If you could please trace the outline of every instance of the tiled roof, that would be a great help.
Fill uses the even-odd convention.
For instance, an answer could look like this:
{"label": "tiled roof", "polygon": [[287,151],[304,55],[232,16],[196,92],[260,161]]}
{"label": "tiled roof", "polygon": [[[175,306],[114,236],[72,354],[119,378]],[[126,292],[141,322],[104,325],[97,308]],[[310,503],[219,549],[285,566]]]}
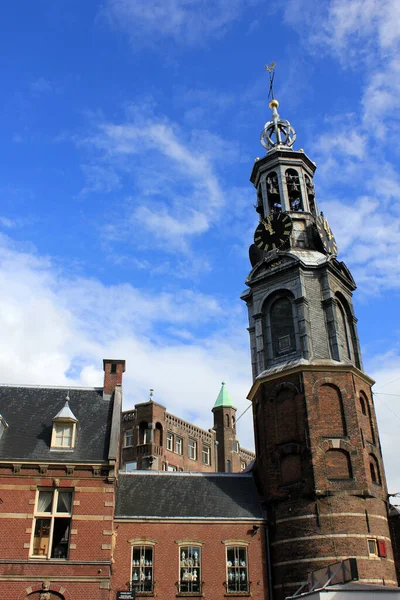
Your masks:
{"label": "tiled roof", "polygon": [[238,519],[262,519],[262,513],[259,499],[253,477],[248,474],[225,474],[142,472],[138,471],[128,474],[120,473],[117,487],[116,510],[116,518],[199,518]]}
{"label": "tiled roof", "polygon": [[60,462],[98,462],[106,460],[108,456],[113,400],[103,399],[102,388],[78,389],[70,388],[69,393],[71,410],[78,421],[75,449],[67,451],[50,451],[53,417],[63,409],[68,388],[61,388],[24,386],[0,386],[0,412],[8,423],[8,427],[0,439],[0,460]]}

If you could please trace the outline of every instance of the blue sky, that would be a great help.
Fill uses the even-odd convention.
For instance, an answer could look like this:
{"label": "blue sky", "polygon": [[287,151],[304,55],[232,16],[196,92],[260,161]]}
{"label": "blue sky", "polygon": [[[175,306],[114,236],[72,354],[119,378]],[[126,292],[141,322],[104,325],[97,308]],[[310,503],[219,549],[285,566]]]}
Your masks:
{"label": "blue sky", "polygon": [[[209,428],[212,424],[211,408],[224,379],[240,413],[248,406],[246,395],[251,383],[246,311],[239,298],[250,266],[247,253],[257,221],[249,176],[255,156],[264,154],[258,137],[269,116],[265,63],[276,61],[275,95],[279,98],[281,116],[290,120],[297,132],[296,148],[303,148],[317,164],[317,199],[337,238],[340,256],[351,269],[359,286],[355,300],[366,372],[376,378],[376,404],[391,491],[400,491],[396,462],[400,408],[399,279],[400,207],[399,136],[400,72],[400,6],[396,0],[293,0],[275,3],[258,0],[67,0],[15,1],[3,7],[0,29],[2,94],[1,128],[0,279],[2,283],[0,318],[3,343],[0,349],[0,380],[10,383],[102,385],[102,357],[126,358],[125,408],[147,398],[149,388],[155,388],[155,399],[166,404],[169,410]],[[238,423],[241,442],[253,445],[250,410]]]}

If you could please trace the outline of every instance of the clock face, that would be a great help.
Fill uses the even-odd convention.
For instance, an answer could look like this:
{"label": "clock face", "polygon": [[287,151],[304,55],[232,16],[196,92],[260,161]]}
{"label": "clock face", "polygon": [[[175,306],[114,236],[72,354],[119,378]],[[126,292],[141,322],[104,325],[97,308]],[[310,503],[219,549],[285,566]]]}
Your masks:
{"label": "clock face", "polygon": [[327,221],[324,216],[321,214],[316,217],[316,224],[319,235],[325,250],[329,254],[337,255],[337,245],[335,239]]}
{"label": "clock face", "polygon": [[289,240],[292,230],[293,225],[290,217],[285,213],[279,212],[277,213],[273,213],[266,219],[262,220],[255,230],[254,239],[255,244],[260,250],[267,251],[280,248]]}

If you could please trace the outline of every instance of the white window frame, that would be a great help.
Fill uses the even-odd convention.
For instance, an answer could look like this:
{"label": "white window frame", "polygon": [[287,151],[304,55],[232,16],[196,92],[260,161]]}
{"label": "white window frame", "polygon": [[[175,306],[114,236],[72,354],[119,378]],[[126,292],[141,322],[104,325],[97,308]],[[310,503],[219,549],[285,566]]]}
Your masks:
{"label": "white window frame", "polygon": [[202,547],[198,544],[194,544],[186,543],[179,546],[179,571],[178,576],[179,594],[201,596],[202,580],[201,558],[202,552]]}
{"label": "white window frame", "polygon": [[[31,539],[30,548],[30,557],[32,558],[44,560],[48,559],[55,560],[67,560],[69,556],[70,544],[70,538],[72,518],[73,498],[73,490],[64,488],[57,489],[49,488],[39,488],[36,493],[34,514]],[[61,558],[55,557],[51,557],[54,531],[54,524],[57,519],[69,519],[67,547],[67,556]],[[43,554],[38,553],[34,554],[34,545],[36,526],[38,520],[50,520],[50,527],[48,537],[48,546],[47,553]],[[58,498],[60,493],[71,493],[71,508],[69,512],[57,512]],[[52,493],[51,510],[46,512],[39,510],[39,497],[41,492]]]}
{"label": "white window frame", "polygon": [[189,459],[193,460],[197,460],[197,441],[193,439],[189,438],[188,443],[188,455]]}
{"label": "white window frame", "polygon": [[[138,595],[152,595],[154,592],[154,545],[144,543],[142,544],[136,544],[132,545],[131,562],[131,589],[134,589]],[[149,574],[151,577],[149,580]]]}
{"label": "white window frame", "polygon": [[166,440],[166,446],[167,450],[172,451],[173,451],[174,443],[174,436],[172,433],[168,432],[167,431]]}
{"label": "white window frame", "polygon": [[151,444],[151,439],[152,435],[151,434],[152,430],[149,428],[145,428],[143,434],[143,444]]}
{"label": "white window frame", "polygon": [[239,453],[239,445],[238,441],[234,441],[233,444],[233,452],[235,453]]}
{"label": "white window frame", "polygon": [[180,436],[175,436],[175,452],[180,455],[183,455],[183,438]]}
{"label": "white window frame", "polygon": [[247,545],[241,544],[227,544],[225,548],[226,558],[226,590],[227,594],[237,595],[238,594],[247,594],[250,592],[249,581],[248,550]]}
{"label": "white window frame", "polygon": [[[51,450],[64,451],[73,449],[75,445],[76,431],[76,422],[58,420],[53,422],[51,442]],[[57,428],[61,428],[60,427],[69,429],[72,435],[68,436],[71,442],[69,444],[65,444],[61,443],[61,445],[57,442],[59,437],[57,433]],[[64,441],[64,437],[62,434],[62,442]]]}
{"label": "white window frame", "polygon": [[209,466],[211,465],[211,447],[204,444],[203,443],[202,450],[202,463]]}
{"label": "white window frame", "polygon": [[[374,538],[368,538],[367,540],[368,552],[370,557],[378,557],[379,555],[377,540]],[[371,545],[375,546],[373,550],[371,550]]]}
{"label": "white window frame", "polygon": [[131,429],[127,429],[126,431],[125,429],[124,440],[124,447],[132,447],[133,445],[133,430]]}

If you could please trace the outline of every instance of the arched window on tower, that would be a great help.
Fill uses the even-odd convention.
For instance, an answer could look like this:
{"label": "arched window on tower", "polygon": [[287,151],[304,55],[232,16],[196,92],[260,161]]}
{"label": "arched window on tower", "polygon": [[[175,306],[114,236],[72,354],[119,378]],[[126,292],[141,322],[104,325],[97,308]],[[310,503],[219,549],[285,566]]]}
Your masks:
{"label": "arched window on tower", "polygon": [[257,200],[256,211],[261,217],[262,220],[265,217],[262,193],[261,184],[258,188],[257,193]]}
{"label": "arched window on tower", "polygon": [[356,337],[352,314],[348,303],[345,298],[341,293],[337,293],[336,296],[338,311],[337,310],[338,324],[337,322],[338,330],[338,342],[341,358],[344,358],[354,362],[357,367],[360,368],[360,362],[357,350]]}
{"label": "arched window on tower", "polygon": [[375,456],[371,454],[369,455],[370,463],[370,474],[372,483],[373,483],[377,485],[381,485],[381,480],[379,466],[378,462]]}
{"label": "arched window on tower", "polygon": [[266,187],[267,191],[268,205],[269,213],[276,212],[280,212],[282,209],[282,205],[279,190],[279,186],[277,173],[274,171],[267,174],[266,180]]}
{"label": "arched window on tower", "polygon": [[230,426],[230,419],[228,414],[225,414],[225,425],[228,429]]}
{"label": "arched window on tower", "polygon": [[300,481],[301,477],[301,458],[299,454],[290,454],[286,455],[283,455],[280,460],[280,467],[281,485],[289,485]]}
{"label": "arched window on tower", "polygon": [[352,473],[350,456],[348,452],[340,449],[332,449],[327,451],[325,456],[326,470],[326,477],[331,480],[337,480],[352,479]]}
{"label": "arched window on tower", "polygon": [[309,207],[311,213],[315,214],[316,210],[315,209],[315,192],[314,185],[312,181],[308,175],[304,175],[305,179],[307,194]]}
{"label": "arched window on tower", "polygon": [[304,210],[301,192],[299,175],[297,171],[293,169],[286,169],[286,181],[289,200],[290,208],[291,211],[301,212]]}
{"label": "arched window on tower", "polygon": [[374,429],[371,410],[370,403],[366,395],[363,391],[360,391],[359,396],[360,403],[361,409],[361,417],[360,415],[362,429],[365,433],[365,437],[368,442],[375,444],[375,438]]}
{"label": "arched window on tower", "polygon": [[284,387],[277,394],[274,402],[276,409],[276,443],[281,444],[294,442],[298,442],[300,430],[298,420],[299,420],[298,411],[298,404],[296,401],[296,395],[295,390],[289,387]]}
{"label": "arched window on tower", "polygon": [[318,393],[319,423],[320,434],[324,437],[337,438],[346,436],[347,433],[343,402],[340,390],[335,386],[327,382],[320,386]]}
{"label": "arched window on tower", "polygon": [[296,350],[296,345],[294,324],[293,317],[292,304],[288,297],[282,297],[275,300],[270,309],[270,321],[273,356],[278,357],[288,354]]}
{"label": "arched window on tower", "polygon": [[163,444],[163,430],[162,425],[158,422],[156,423],[155,432],[155,438],[154,443],[159,446],[162,446]]}

